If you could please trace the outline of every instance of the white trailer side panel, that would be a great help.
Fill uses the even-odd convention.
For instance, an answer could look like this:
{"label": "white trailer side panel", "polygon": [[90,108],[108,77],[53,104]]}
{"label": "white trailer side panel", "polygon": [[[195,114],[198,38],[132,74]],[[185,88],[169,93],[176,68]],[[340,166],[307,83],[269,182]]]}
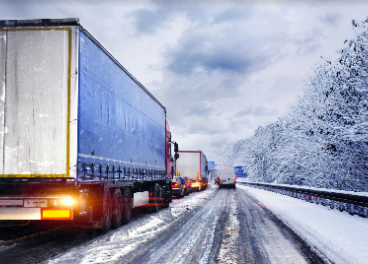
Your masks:
{"label": "white trailer side panel", "polygon": [[5,133],[3,154],[4,158],[2,162],[4,176],[65,176],[69,173],[67,153],[69,146],[68,132],[69,126],[68,117],[69,113],[70,91],[69,71],[71,66],[71,34],[69,29],[38,28],[33,30],[23,29],[6,30],[6,45],[5,110],[5,117],[4,126]]}
{"label": "white trailer side panel", "polygon": [[179,152],[180,157],[176,161],[176,170],[177,176],[179,172],[181,177],[182,176],[186,176],[190,178],[191,179],[197,179],[197,173],[199,173],[199,179],[200,177],[201,172],[200,163],[201,153],[199,152]]}
{"label": "white trailer side panel", "polygon": [[4,129],[4,112],[5,92],[5,78],[6,52],[6,32],[4,31],[0,31],[0,173],[3,173],[3,151]]}

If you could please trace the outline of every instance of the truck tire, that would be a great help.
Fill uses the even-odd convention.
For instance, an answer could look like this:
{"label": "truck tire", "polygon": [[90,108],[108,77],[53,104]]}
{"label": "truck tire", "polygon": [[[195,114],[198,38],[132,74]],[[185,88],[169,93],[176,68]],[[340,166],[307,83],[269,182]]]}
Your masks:
{"label": "truck tire", "polygon": [[162,208],[168,208],[169,206],[171,195],[171,194],[170,190],[168,186],[164,186],[162,189],[163,193],[163,203]]}
{"label": "truck tire", "polygon": [[126,224],[130,222],[132,215],[133,201],[131,192],[130,188],[125,188],[123,194],[122,205],[123,203],[122,210],[122,224]]}
{"label": "truck tire", "polygon": [[107,189],[104,189],[103,197],[102,210],[102,225],[101,229],[103,233],[105,233],[109,231],[111,227],[112,213],[111,195],[110,190],[106,188]]}
{"label": "truck tire", "polygon": [[152,203],[151,210],[154,213],[158,212],[161,206],[163,196],[162,193],[162,189],[159,184],[156,183],[154,187],[153,196],[154,199]]}
{"label": "truck tire", "polygon": [[112,209],[112,228],[118,228],[121,226],[122,222],[122,213],[123,215],[122,200],[123,200],[122,195],[120,188],[116,188],[113,195],[112,202],[113,202]]}

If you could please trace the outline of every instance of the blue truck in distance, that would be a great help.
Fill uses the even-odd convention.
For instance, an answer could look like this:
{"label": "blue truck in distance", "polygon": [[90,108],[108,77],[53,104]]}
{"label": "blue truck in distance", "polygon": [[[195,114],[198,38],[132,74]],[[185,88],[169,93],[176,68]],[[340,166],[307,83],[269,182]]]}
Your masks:
{"label": "blue truck in distance", "polygon": [[1,87],[0,118],[1,130],[6,132],[0,134],[0,220],[9,224],[27,223],[31,220],[72,220],[76,223],[91,226],[105,231],[130,221],[133,207],[148,205],[155,211],[168,206],[171,199],[171,182],[173,174],[171,147],[171,134],[164,106],[137,80],[80,24],[78,19],[37,19],[33,20],[12,20],[0,21],[0,83]]}

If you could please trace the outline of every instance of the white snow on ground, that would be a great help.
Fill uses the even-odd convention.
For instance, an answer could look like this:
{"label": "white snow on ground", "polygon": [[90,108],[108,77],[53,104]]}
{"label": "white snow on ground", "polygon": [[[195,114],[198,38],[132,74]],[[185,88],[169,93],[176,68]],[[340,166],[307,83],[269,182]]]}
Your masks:
{"label": "white snow on ground", "polygon": [[231,201],[229,204],[229,217],[227,222],[225,226],[224,236],[219,252],[217,259],[218,263],[229,264],[233,264],[238,263],[237,258],[237,252],[236,252],[239,233],[239,222],[236,216],[237,212],[236,211],[236,204],[233,195]]}
{"label": "white snow on ground", "polygon": [[305,202],[291,197],[275,193],[238,184],[237,187],[246,190],[260,202],[260,206],[265,206],[281,219],[300,236],[321,252],[326,257],[330,260],[336,263],[347,263],[362,264],[368,262],[368,219],[362,218],[358,216],[353,216],[323,206]]}
{"label": "white snow on ground", "polygon": [[213,191],[211,189],[200,193],[196,193],[183,199],[173,199],[173,203],[170,204],[169,212],[168,214],[166,209],[156,214],[151,214],[136,220],[116,230],[111,231],[104,235],[98,237],[92,241],[75,248],[48,261],[48,263],[96,263],[116,263],[123,256],[134,250],[138,249],[140,245],[144,243],[149,239],[153,237],[158,233],[170,227],[174,219],[182,216],[197,206],[203,206],[204,201],[208,198]]}
{"label": "white snow on ground", "polygon": [[[269,183],[271,184],[259,182],[257,182],[266,185],[274,186],[289,187],[301,189],[315,190],[320,191],[330,192],[346,194],[361,196],[365,196],[366,197],[368,196],[368,192],[358,192],[341,190],[324,188],[311,187],[307,186],[291,185],[287,184],[283,184]],[[244,178],[237,178],[237,182],[258,183],[256,182],[252,182],[246,180],[248,179]]]}

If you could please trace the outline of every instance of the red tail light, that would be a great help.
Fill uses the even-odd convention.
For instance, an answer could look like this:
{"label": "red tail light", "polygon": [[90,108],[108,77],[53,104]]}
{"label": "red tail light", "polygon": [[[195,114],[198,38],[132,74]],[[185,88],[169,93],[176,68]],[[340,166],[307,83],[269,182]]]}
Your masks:
{"label": "red tail light", "polygon": [[173,185],[172,183],[172,187],[177,187],[178,189],[178,186],[179,188],[178,183],[174,183]]}
{"label": "red tail light", "polygon": [[186,188],[186,187],[185,183],[183,187]]}

